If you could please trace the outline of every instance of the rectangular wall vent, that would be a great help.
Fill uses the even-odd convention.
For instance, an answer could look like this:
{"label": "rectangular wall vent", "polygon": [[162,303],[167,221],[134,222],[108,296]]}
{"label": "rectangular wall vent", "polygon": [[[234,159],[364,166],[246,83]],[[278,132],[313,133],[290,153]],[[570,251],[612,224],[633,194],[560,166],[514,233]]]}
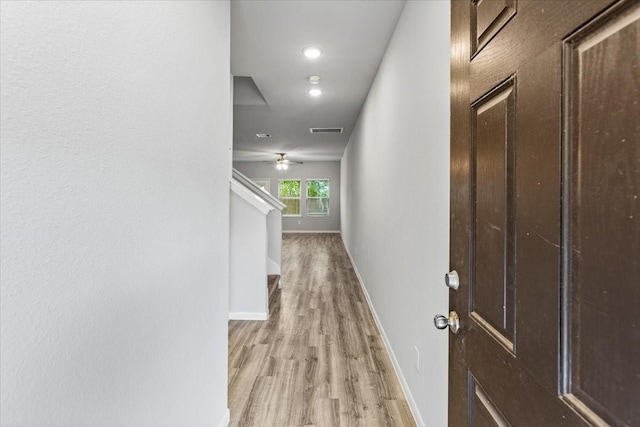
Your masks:
{"label": "rectangular wall vent", "polygon": [[310,128],[310,133],[314,134],[317,133],[343,133],[343,128]]}

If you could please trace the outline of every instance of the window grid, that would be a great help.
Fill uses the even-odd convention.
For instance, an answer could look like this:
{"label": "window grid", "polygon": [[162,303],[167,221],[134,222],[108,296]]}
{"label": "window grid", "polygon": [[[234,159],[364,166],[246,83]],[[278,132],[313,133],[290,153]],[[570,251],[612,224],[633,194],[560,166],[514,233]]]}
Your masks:
{"label": "window grid", "polygon": [[307,195],[306,202],[307,216],[318,217],[329,217],[330,195],[330,184],[329,179],[306,179],[306,191]]}
{"label": "window grid", "polygon": [[285,204],[285,208],[283,211],[283,216],[292,216],[297,217],[301,216],[300,202],[301,202],[301,179],[290,179],[288,180],[279,180],[278,191],[278,197],[281,202]]}

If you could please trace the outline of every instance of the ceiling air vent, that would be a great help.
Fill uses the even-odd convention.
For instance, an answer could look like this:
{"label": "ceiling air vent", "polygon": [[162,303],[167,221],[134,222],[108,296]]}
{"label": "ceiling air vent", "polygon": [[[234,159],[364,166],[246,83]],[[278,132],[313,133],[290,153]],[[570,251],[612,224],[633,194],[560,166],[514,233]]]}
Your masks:
{"label": "ceiling air vent", "polygon": [[310,133],[314,134],[319,133],[343,133],[343,128],[310,128]]}

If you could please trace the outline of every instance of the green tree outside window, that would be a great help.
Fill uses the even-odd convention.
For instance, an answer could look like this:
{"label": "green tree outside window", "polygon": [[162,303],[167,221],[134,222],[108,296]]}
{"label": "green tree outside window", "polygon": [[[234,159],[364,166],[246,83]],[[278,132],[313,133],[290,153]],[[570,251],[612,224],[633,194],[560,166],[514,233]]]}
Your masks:
{"label": "green tree outside window", "polygon": [[283,216],[300,216],[301,180],[281,180],[279,183],[279,199],[287,206],[283,211]]}
{"label": "green tree outside window", "polygon": [[307,190],[307,215],[312,216],[329,216],[329,180],[327,179],[306,180]]}

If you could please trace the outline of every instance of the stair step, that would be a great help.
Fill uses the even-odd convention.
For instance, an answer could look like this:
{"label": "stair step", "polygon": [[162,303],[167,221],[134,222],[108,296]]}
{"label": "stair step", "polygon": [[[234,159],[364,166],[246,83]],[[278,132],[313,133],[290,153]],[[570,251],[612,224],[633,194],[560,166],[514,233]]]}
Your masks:
{"label": "stair step", "polygon": [[280,279],[280,275],[268,275],[267,286],[268,287],[269,303],[271,303],[271,301],[272,297],[278,288],[279,281]]}

